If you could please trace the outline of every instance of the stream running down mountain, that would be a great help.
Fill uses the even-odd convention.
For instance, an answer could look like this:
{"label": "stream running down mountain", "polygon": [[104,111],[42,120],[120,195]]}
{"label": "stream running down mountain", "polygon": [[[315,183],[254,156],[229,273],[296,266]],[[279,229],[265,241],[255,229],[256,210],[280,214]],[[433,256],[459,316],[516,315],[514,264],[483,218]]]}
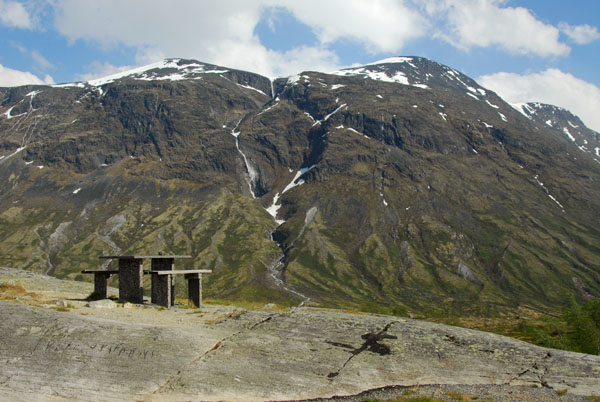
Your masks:
{"label": "stream running down mountain", "polygon": [[256,198],[252,184],[255,182],[257,174],[256,170],[250,165],[246,156],[240,148],[239,143],[239,136],[241,133],[241,131],[236,131],[238,127],[242,120],[239,120],[234,128],[232,129],[231,134],[235,137],[236,143],[236,148],[241,156],[244,162],[246,168],[247,176],[245,174],[244,176],[248,186],[250,193],[255,200]]}
{"label": "stream running down mountain", "polygon": [[[275,285],[291,295],[301,298],[302,300],[298,306],[299,308],[311,299],[309,297],[289,287],[282,278],[284,264],[286,257],[285,251],[281,244],[275,241],[274,234],[279,226],[286,222],[277,218],[278,211],[281,206],[278,202],[280,198],[284,193],[297,186],[304,184],[304,180],[300,177],[314,167],[314,165],[307,168],[302,168],[296,172],[295,176],[287,186],[282,191],[274,196],[271,206],[265,209],[273,218],[277,225],[271,233],[271,239],[282,251],[275,262],[271,264],[268,268],[269,275],[272,279]],[[236,149],[241,156],[245,166],[247,175],[243,175],[253,199],[257,199],[253,187],[259,173],[251,166],[247,157],[241,149],[239,145],[239,137],[241,132],[238,128],[242,120],[239,120],[230,133],[236,138]]]}
{"label": "stream running down mountain", "polygon": [[[286,257],[286,250],[282,244],[276,242],[274,235],[278,227],[285,223],[286,220],[278,219],[277,215],[281,205],[279,202],[281,196],[292,188],[299,186],[306,182],[302,178],[303,175],[315,167],[315,165],[309,166],[311,167],[302,168],[296,172],[294,177],[287,186],[283,189],[281,193],[276,193],[270,206],[266,210],[273,218],[277,225],[271,234],[271,240],[277,243],[278,246],[282,251],[281,257],[269,267],[269,274],[277,286],[292,294],[300,297],[303,299],[298,307],[302,306],[310,300],[309,297],[297,291],[290,288],[282,279],[283,269]],[[305,228],[303,227],[299,236],[300,237],[304,231]]]}

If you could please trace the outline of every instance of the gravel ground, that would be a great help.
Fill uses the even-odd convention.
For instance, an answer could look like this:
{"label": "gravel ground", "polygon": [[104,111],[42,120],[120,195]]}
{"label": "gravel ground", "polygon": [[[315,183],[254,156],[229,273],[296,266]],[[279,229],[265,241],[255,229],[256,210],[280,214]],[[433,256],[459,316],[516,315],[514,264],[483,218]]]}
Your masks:
{"label": "gravel ground", "polygon": [[488,401],[501,402],[524,401],[538,402],[553,401],[591,401],[596,400],[587,397],[567,394],[561,395],[554,390],[547,388],[526,387],[502,385],[424,385],[412,387],[400,387],[396,386],[367,391],[354,396],[340,397],[325,399],[313,399],[309,401],[344,401],[355,402],[378,401],[385,402],[389,401],[408,402],[426,401],[418,398],[430,398],[434,401]]}

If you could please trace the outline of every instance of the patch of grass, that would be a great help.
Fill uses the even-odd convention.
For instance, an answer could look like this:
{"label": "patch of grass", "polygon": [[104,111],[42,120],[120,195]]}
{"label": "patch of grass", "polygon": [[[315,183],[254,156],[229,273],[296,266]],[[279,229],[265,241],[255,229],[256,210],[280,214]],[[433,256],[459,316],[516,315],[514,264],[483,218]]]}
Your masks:
{"label": "patch of grass", "polygon": [[567,389],[563,389],[561,390],[556,390],[557,395],[562,396],[566,395],[567,393]]}
{"label": "patch of grass", "polygon": [[586,399],[591,402],[600,402],[600,396],[591,395],[593,396],[588,396]]}
{"label": "patch of grass", "polygon": [[19,297],[22,300],[27,299],[32,302],[39,302],[42,296],[34,292],[28,292],[22,284],[18,283],[16,284],[2,283],[0,286],[0,300],[14,300]]}
{"label": "patch of grass", "polygon": [[27,292],[24,286],[20,284],[15,284],[15,285],[7,283],[3,283],[1,284],[0,285],[0,294],[2,294],[9,295],[7,294],[16,295],[23,295],[27,293]]}
{"label": "patch of grass", "polygon": [[553,316],[525,308],[520,308],[516,313],[510,314],[506,314],[494,317],[462,317],[458,316],[429,318],[425,317],[425,320],[489,332],[511,337],[541,346],[566,350],[574,350],[567,336],[571,330],[566,319],[561,315]]}
{"label": "patch of grass", "polygon": [[71,310],[67,307],[64,307],[61,306],[53,308],[53,310],[61,312],[68,312]]}
{"label": "patch of grass", "polygon": [[406,396],[415,394],[418,389],[419,388],[414,387],[403,391],[402,395]]}

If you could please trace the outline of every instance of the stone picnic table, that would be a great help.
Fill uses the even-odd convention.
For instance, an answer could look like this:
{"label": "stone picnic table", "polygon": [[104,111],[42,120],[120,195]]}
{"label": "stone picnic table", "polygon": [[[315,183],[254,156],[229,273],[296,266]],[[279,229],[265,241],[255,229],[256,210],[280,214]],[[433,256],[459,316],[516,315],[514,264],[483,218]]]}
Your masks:
{"label": "stone picnic table", "polygon": [[[190,259],[190,255],[114,255],[110,256],[100,256],[99,259],[118,259],[118,270],[85,270],[80,272],[87,274],[94,274],[94,293],[101,298],[107,298],[107,281],[110,276],[119,274],[119,301],[143,304],[143,292],[142,279],[144,274],[151,274],[151,302],[168,308],[174,306],[174,289],[173,276],[177,274],[183,274],[188,282],[188,301],[192,302],[196,307],[201,307],[202,293],[202,274],[213,272],[209,270],[174,270],[174,259]],[[143,270],[142,264],[144,259],[151,259],[151,270]]]}

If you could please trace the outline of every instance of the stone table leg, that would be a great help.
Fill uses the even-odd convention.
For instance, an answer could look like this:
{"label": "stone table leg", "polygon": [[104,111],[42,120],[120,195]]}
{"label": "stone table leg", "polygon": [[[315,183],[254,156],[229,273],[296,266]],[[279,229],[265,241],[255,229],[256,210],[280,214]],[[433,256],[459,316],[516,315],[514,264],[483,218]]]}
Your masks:
{"label": "stone table leg", "polygon": [[[174,258],[152,258],[151,263],[151,271],[174,270]],[[174,286],[174,282],[173,278],[170,278],[170,287],[171,285],[170,294],[170,306],[174,306],[174,299],[175,293]]]}
{"label": "stone table leg", "polygon": [[142,259],[127,259],[119,258],[119,301],[141,304],[143,303],[143,296],[142,277],[143,275],[142,264]]}
{"label": "stone table leg", "polygon": [[188,301],[191,301],[196,307],[200,308],[202,300],[202,274],[198,273],[192,274],[185,274],[185,277],[188,281]]}
{"label": "stone table leg", "polygon": [[107,299],[107,280],[113,274],[100,272],[94,272],[94,294],[96,298],[103,299]]}
{"label": "stone table leg", "polygon": [[152,272],[151,278],[152,286],[151,295],[151,299],[152,303],[168,308],[172,307],[172,275],[159,275]]}

